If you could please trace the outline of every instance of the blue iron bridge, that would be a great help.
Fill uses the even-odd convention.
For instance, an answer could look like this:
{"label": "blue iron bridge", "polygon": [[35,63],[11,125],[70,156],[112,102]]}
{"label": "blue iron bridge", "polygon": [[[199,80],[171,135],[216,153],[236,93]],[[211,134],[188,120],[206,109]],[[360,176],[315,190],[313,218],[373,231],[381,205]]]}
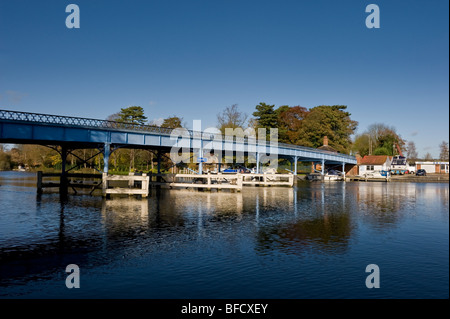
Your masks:
{"label": "blue iron bridge", "polygon": [[[345,171],[346,165],[352,166],[357,163],[354,156],[312,148],[280,143],[272,145],[261,143],[248,137],[224,136],[211,133],[189,130],[184,130],[183,134],[176,135],[172,129],[154,126],[105,120],[44,114],[4,110],[0,110],[0,143],[23,144],[34,144],[58,146],[63,162],[63,173],[65,169],[65,159],[72,149],[95,148],[103,155],[104,163],[103,172],[107,174],[110,153],[119,148],[135,148],[151,150],[158,154],[170,152],[174,147],[188,149],[202,159],[204,152],[213,150],[215,154],[225,155],[243,150],[244,156],[254,156],[258,173],[264,157],[272,156],[288,159],[294,167],[293,173],[297,174],[297,161],[321,163],[321,173],[324,174],[326,165],[330,166],[342,166],[342,171]],[[199,161],[199,172],[202,172],[202,162]],[[161,157],[157,156],[159,163]]]}

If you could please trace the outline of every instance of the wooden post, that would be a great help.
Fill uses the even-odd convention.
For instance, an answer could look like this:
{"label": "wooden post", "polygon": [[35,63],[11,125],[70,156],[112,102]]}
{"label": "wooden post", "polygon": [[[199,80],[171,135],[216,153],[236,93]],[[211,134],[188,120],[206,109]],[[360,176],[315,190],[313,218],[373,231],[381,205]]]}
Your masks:
{"label": "wooden post", "polygon": [[242,189],[243,185],[243,175],[242,175],[238,173],[237,176],[237,190],[239,193]]}
{"label": "wooden post", "polygon": [[[128,181],[128,186],[129,188],[133,188],[134,186],[134,180],[131,178],[129,178]],[[134,176],[134,173],[130,172],[129,171],[129,176]]]}
{"label": "wooden post", "polygon": [[149,186],[149,177],[145,173],[141,175],[146,178],[142,181],[141,186],[141,188],[144,192],[145,193],[141,195],[144,197],[147,197],[149,192],[148,190]]}

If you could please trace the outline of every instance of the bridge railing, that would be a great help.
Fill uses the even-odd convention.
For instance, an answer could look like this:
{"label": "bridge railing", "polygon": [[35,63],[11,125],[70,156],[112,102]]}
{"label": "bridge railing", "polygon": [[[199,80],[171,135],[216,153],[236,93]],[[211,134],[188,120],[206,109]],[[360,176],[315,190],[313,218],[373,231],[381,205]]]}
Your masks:
{"label": "bridge railing", "polygon": [[[26,122],[72,126],[118,130],[124,130],[144,132],[155,133],[163,135],[170,136],[173,130],[169,128],[165,128],[157,126],[107,120],[55,115],[35,113],[5,110],[0,110],[0,120]],[[206,133],[190,130],[184,130],[192,137],[201,138],[205,139],[205,135],[212,140],[216,139],[221,140],[235,141],[242,143],[248,143],[249,141],[247,137],[229,136],[224,136],[220,133]],[[283,143],[278,143],[277,146],[287,148],[312,152],[319,152],[323,154],[328,154],[346,159],[354,160],[353,156],[340,153],[336,153],[328,151],[307,147]]]}
{"label": "bridge railing", "polygon": [[171,129],[148,125],[143,125],[134,123],[105,120],[86,118],[65,116],[34,113],[4,110],[0,110],[0,120],[18,121],[27,122],[51,124],[88,127],[96,128],[119,129],[140,131],[155,132],[165,134],[170,134],[172,130]]}

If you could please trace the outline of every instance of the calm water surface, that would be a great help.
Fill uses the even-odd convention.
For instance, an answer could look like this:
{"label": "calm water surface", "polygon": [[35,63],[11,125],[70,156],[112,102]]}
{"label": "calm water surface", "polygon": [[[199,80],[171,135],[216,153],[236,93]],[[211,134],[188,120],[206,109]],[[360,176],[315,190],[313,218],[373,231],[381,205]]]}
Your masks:
{"label": "calm water surface", "polygon": [[[101,196],[71,195],[62,200],[58,194],[36,195],[34,174],[15,172],[0,172],[0,298],[270,298],[296,299],[313,298],[449,298],[449,184],[389,183],[331,183],[303,182],[294,188],[266,188],[248,187],[241,193],[223,193],[180,190],[154,192],[149,199],[119,198],[105,200]],[[80,289],[70,289],[65,287],[65,268],[69,263],[80,266]],[[368,289],[365,284],[367,264],[377,264],[380,269],[380,288]]]}

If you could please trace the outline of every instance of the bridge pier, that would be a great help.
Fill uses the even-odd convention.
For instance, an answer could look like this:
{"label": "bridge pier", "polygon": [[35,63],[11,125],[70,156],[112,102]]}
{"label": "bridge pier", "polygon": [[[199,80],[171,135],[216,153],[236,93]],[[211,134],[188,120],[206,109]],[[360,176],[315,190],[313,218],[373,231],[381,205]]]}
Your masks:
{"label": "bridge pier", "polygon": [[61,195],[67,195],[68,191],[68,182],[66,168],[67,158],[68,152],[67,147],[63,145],[62,147],[61,145],[61,150],[60,154],[62,162],[61,163],[61,170],[59,190]]}
{"label": "bridge pier", "polygon": [[294,156],[294,178],[296,178],[297,174],[297,168],[298,160],[298,156]]}
{"label": "bridge pier", "polygon": [[103,171],[104,173],[108,174],[109,166],[109,160],[111,152],[110,143],[105,143],[104,148],[104,152],[103,150],[104,156],[104,166]]}
{"label": "bridge pier", "polygon": [[260,157],[259,152],[256,152],[256,173],[259,174],[260,172]]}
{"label": "bridge pier", "polygon": [[200,147],[198,153],[198,159],[200,159],[199,162],[199,173],[197,174],[203,174],[203,140],[201,140],[200,143]]}

